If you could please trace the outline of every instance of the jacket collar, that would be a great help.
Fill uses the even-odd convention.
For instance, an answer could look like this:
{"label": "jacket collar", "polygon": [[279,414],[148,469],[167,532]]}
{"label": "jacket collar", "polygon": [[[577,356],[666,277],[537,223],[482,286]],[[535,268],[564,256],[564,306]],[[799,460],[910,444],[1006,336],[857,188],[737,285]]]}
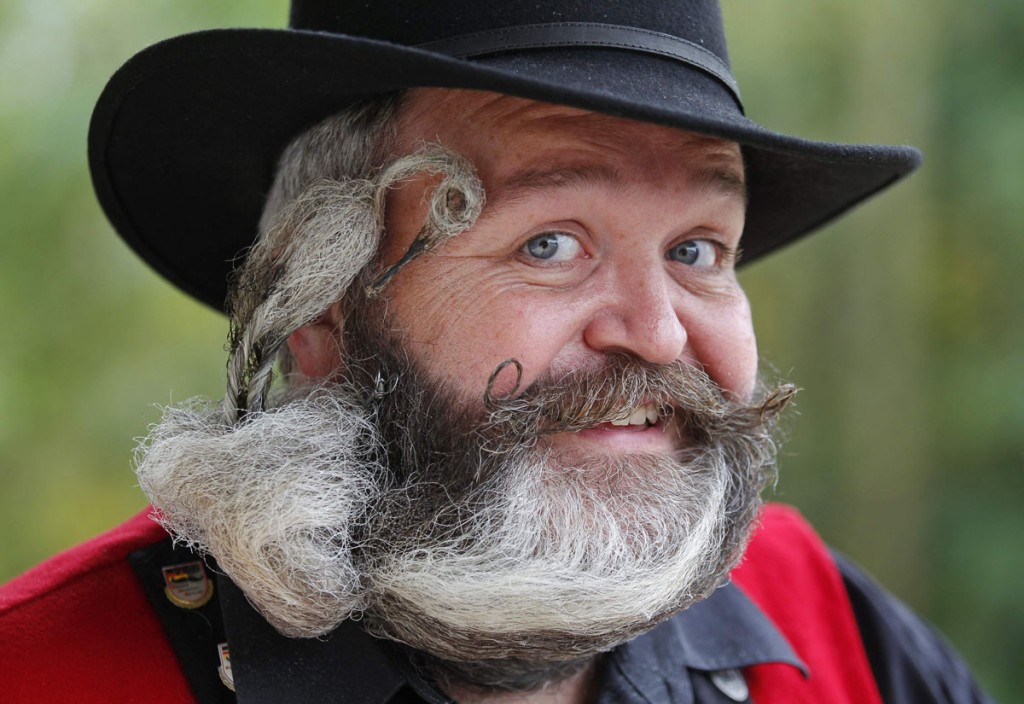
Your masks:
{"label": "jacket collar", "polygon": [[[239,704],[287,701],[300,704],[325,701],[325,693],[331,693],[341,701],[363,704],[386,704],[405,688],[411,688],[430,704],[442,704],[450,700],[412,669],[397,649],[366,634],[356,622],[348,621],[322,639],[291,639],[280,635],[254,610],[238,587],[225,577],[219,577],[218,586]],[[710,672],[772,662],[793,665],[807,675],[808,671],[779,630],[735,585],[729,584],[715,591],[712,596],[606,655],[602,687],[608,692],[630,692],[640,700],[663,701],[671,699],[670,693],[689,690],[690,670]]]}

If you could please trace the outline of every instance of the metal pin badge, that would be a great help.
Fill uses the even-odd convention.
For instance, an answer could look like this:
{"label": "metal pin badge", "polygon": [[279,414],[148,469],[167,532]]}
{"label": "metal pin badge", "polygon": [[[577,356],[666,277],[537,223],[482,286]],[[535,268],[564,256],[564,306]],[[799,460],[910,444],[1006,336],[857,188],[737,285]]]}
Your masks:
{"label": "metal pin badge", "polygon": [[223,684],[234,693],[235,689],[230,660],[230,649],[228,643],[224,642],[217,645],[220,664],[218,668],[218,673]]}
{"label": "metal pin badge", "polygon": [[211,599],[214,589],[213,581],[209,577],[202,562],[197,561],[163,567],[162,571],[165,583],[165,594],[170,602],[179,607],[187,609],[194,609],[202,607]]}

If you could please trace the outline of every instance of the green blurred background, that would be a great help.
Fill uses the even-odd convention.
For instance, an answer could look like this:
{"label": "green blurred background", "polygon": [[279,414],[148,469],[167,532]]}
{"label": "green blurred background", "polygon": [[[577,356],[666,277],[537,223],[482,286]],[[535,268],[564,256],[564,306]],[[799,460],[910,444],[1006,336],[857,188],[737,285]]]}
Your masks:
{"label": "green blurred background", "polygon": [[[804,389],[783,459],[778,499],[799,505],[831,543],[854,557],[953,639],[989,691],[1002,701],[1023,701],[1024,602],[1017,593],[1024,575],[1024,323],[1024,286],[1019,271],[1024,259],[1024,4],[1018,0],[863,0],[723,0],[734,63],[750,116],[776,129],[818,139],[915,144],[928,155],[923,171],[835,226],[746,271],[764,360]],[[0,0],[0,182],[4,243],[0,266],[0,318],[5,339],[0,347],[0,580],[115,523],[145,505],[129,468],[134,441],[159,414],[154,404],[221,394],[225,321],[163,283],[119,243],[94,202],[84,160],[89,112],[107,77],[134,52],[169,35],[215,26],[284,26],[285,0],[218,3],[201,0]]]}

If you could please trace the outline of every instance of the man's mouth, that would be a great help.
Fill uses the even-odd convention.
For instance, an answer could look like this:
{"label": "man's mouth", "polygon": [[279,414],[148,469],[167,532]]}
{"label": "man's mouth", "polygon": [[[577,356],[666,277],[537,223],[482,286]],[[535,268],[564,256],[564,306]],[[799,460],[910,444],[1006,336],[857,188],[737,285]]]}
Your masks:
{"label": "man's mouth", "polygon": [[618,427],[634,426],[651,427],[658,423],[660,416],[660,412],[657,406],[650,404],[643,404],[635,408],[629,415],[609,422],[610,425]]}
{"label": "man's mouth", "polygon": [[568,433],[560,433],[552,436],[556,445],[578,446],[582,448],[602,447],[617,452],[667,452],[676,449],[677,441],[674,433],[670,431],[671,412],[658,404],[645,402],[630,409],[623,409],[621,414],[611,420],[597,423],[587,428]]}

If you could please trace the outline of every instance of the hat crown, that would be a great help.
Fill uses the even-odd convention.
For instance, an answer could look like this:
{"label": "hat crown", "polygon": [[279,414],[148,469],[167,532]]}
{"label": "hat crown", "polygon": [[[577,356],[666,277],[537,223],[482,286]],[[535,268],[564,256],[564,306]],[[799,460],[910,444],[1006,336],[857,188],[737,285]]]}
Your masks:
{"label": "hat crown", "polygon": [[476,0],[387,0],[383,2],[368,2],[352,0],[293,0],[289,22],[292,28],[371,38],[410,46],[493,30],[540,25],[558,25],[589,24],[614,25],[665,34],[688,41],[714,54],[728,66],[728,57],[721,13],[717,0],[560,0],[542,2],[531,0],[505,0],[499,3],[489,3]]}

